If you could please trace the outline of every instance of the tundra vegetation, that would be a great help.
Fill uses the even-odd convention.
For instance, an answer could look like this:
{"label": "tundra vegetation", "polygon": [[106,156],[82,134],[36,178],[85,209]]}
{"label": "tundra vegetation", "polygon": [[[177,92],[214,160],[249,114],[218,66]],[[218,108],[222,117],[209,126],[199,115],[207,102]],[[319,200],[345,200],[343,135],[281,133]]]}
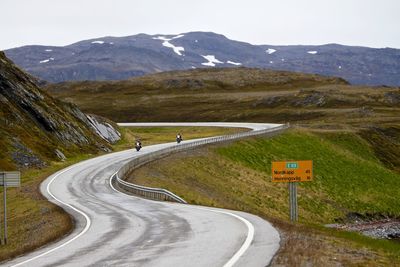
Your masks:
{"label": "tundra vegetation", "polygon": [[[133,172],[129,180],[140,184],[166,188],[180,195],[191,203],[243,210],[257,214],[273,222],[281,231],[283,239],[281,248],[272,265],[299,266],[310,264],[317,266],[352,266],[399,265],[399,243],[386,240],[377,240],[354,233],[324,227],[325,224],[350,224],[356,221],[396,220],[400,217],[398,196],[400,163],[400,89],[396,87],[382,87],[354,86],[341,79],[306,74],[239,68],[235,69],[211,69],[162,73],[116,82],[78,82],[49,85],[47,91],[62,99],[74,103],[87,112],[97,113],[118,121],[235,121],[291,123],[292,129],[283,135],[270,139],[254,138],[226,146],[215,146],[181,155],[175,155],[145,166]],[[314,182],[301,184],[299,191],[300,223],[295,225],[288,222],[287,188],[285,184],[271,184],[270,179],[271,160],[313,159],[315,163]],[[94,102],[90,98],[94,94],[99,97]]]}
{"label": "tundra vegetation", "polygon": [[[357,266],[398,265],[400,246],[392,241],[371,239],[357,234],[324,227],[325,224],[350,222],[354,214],[360,218],[399,218],[399,201],[396,197],[399,188],[400,152],[400,92],[399,88],[351,86],[344,79],[307,74],[240,68],[230,69],[209,69],[155,74],[123,81],[61,83],[47,85],[45,94],[70,103],[70,107],[78,107],[86,113],[100,115],[117,122],[166,121],[234,121],[291,123],[293,129],[272,139],[254,138],[227,145],[218,145],[171,156],[145,166],[135,171],[129,179],[136,183],[167,188],[192,203],[243,210],[257,214],[273,222],[282,232],[282,247],[273,262],[274,266],[301,266],[311,264],[315,266]],[[101,147],[111,148],[105,144],[81,152],[77,149],[66,153],[67,159],[63,163],[56,157],[46,161],[47,166],[33,166],[23,171],[23,186],[10,192],[10,199],[21,199],[10,206],[14,215],[12,223],[21,226],[9,235],[15,237],[15,244],[0,248],[1,259],[12,257],[59,238],[70,231],[72,224],[68,216],[59,208],[45,201],[38,191],[38,184],[52,172],[79,160],[103,153]],[[301,185],[299,191],[300,223],[295,225],[288,222],[286,184],[271,184],[270,179],[270,161],[288,159],[313,159],[315,163],[315,181]],[[121,130],[123,139],[113,146],[114,150],[130,148],[137,135],[148,144],[173,140],[177,131],[182,131],[185,139],[224,133],[232,133],[232,129],[194,129],[133,128]],[[45,218],[37,224],[28,223],[38,218]],[[35,244],[23,246],[30,237]],[[6,153],[1,159],[10,164]],[[1,141],[8,147],[10,138]],[[4,118],[9,118],[3,110]]]}

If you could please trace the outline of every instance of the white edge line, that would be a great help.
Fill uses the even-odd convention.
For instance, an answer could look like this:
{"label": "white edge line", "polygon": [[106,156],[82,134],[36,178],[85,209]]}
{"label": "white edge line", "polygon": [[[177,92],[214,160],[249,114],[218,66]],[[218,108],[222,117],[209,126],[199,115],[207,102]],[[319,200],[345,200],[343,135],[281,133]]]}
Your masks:
{"label": "white edge line", "polygon": [[[217,213],[220,213],[231,216],[241,221],[246,225],[248,230],[246,239],[240,248],[229,260],[229,261],[224,264],[223,267],[232,267],[240,258],[246,251],[248,249],[252,242],[254,237],[254,231],[255,233],[254,227],[250,222],[242,217],[232,213],[219,210],[210,209],[205,207],[198,207],[191,205],[190,204],[191,207],[196,209],[205,210]],[[120,191],[115,188],[112,184],[112,180],[114,176],[118,173],[118,171],[116,172],[110,176],[109,180],[109,184],[112,189],[117,192],[124,195],[137,198],[136,196],[133,196]]]}
{"label": "white edge line", "polygon": [[[77,235],[71,239],[60,245],[56,247],[34,257],[21,262],[10,266],[12,267],[16,267],[32,261],[55,251],[67,245],[75,240],[87,232],[91,225],[91,221],[88,215],[82,211],[60,200],[53,195],[50,190],[50,186],[55,179],[60,175],[68,171],[76,166],[76,164],[65,169],[59,173],[54,176],[47,185],[46,189],[48,193],[53,199],[62,204],[81,214],[85,218],[86,222],[85,228]],[[249,247],[253,239],[254,235],[254,226],[250,222],[243,218],[239,216],[232,213],[204,208],[195,207],[193,208],[208,210],[214,212],[226,214],[234,217],[240,220],[245,223],[248,228],[248,232],[247,237],[245,241],[241,247],[227,263],[222,267],[230,267],[234,265],[237,261]],[[111,182],[112,178],[117,172],[109,178],[111,188],[115,191],[125,195],[129,195],[119,191],[113,187]],[[255,128],[248,127],[253,130]]]}
{"label": "white edge line", "polygon": [[233,213],[220,210],[216,210],[203,207],[195,207],[193,208],[199,209],[220,213],[232,216],[241,221],[246,225],[248,229],[247,236],[244,242],[240,248],[232,257],[228,262],[223,265],[223,267],[230,267],[234,266],[234,265],[246,251],[248,249],[252,242],[254,237],[254,231],[255,233],[254,227],[249,221],[242,217]]}
{"label": "white edge line", "polygon": [[55,179],[60,175],[77,166],[72,166],[55,175],[50,181],[47,185],[46,189],[48,193],[53,199],[62,204],[72,209],[82,215],[83,215],[86,220],[86,225],[84,229],[77,235],[71,239],[62,244],[43,253],[19,263],[11,266],[14,267],[22,265],[39,258],[44,256],[67,245],[86,233],[89,228],[91,224],[91,220],[90,220],[89,216],[82,211],[76,208],[71,205],[64,202],[60,200],[53,195],[50,190],[50,186]]}

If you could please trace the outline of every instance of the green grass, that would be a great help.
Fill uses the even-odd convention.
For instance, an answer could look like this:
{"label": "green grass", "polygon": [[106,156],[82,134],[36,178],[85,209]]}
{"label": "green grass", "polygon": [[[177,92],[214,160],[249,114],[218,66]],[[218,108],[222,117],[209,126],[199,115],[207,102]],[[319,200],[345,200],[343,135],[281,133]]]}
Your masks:
{"label": "green grass", "polygon": [[384,251],[388,253],[390,258],[397,261],[398,264],[400,264],[400,243],[388,240],[380,239],[374,239],[355,232],[342,231],[338,231],[334,229],[326,228],[318,228],[322,231],[332,236],[354,241],[358,243],[361,246],[368,247],[374,250],[379,251]]}
{"label": "green grass", "polygon": [[[331,211],[332,207],[336,212],[324,212],[317,218],[311,217],[312,221],[325,222],[331,222],[341,214],[343,215],[347,212],[354,212],[376,214],[376,213],[394,216],[400,216],[400,200],[398,196],[400,184],[400,175],[385,168],[376,158],[367,144],[354,134],[350,133],[342,134],[337,134],[335,138],[322,134],[313,134],[302,132],[291,132],[272,139],[260,139],[238,142],[231,146],[217,149],[219,154],[249,168],[260,171],[269,176],[271,172],[271,162],[282,160],[313,160],[314,172],[314,181],[301,183],[300,188],[301,197],[299,201],[300,208],[316,215],[322,210]],[[315,193],[324,194],[325,198],[315,198]],[[307,218],[300,214],[300,219],[307,220]]]}
{"label": "green grass", "polygon": [[[278,254],[276,262],[285,262],[284,257],[293,257],[293,249],[304,255],[293,260],[305,263],[312,258],[316,265],[333,265],[328,261],[334,257],[346,265],[363,266],[373,266],[377,260],[382,265],[388,265],[390,261],[400,265],[400,244],[389,241],[372,239],[358,234],[339,231],[321,226],[325,224],[345,220],[348,213],[355,212],[362,214],[400,216],[400,199],[398,198],[400,185],[400,174],[386,168],[375,155],[373,147],[355,132],[312,132],[301,130],[292,130],[273,138],[256,138],[239,141],[227,146],[218,146],[175,155],[144,166],[133,172],[129,179],[133,182],[149,186],[166,188],[182,197],[190,203],[241,210],[257,214],[274,222],[286,236],[287,240],[282,246],[282,251]],[[298,187],[300,226],[288,226],[288,191],[286,183],[271,183],[271,162],[275,160],[308,160],[314,160],[314,181],[302,183]]]}
{"label": "green grass", "polygon": [[184,139],[185,140],[230,134],[246,131],[249,129],[239,128],[232,128],[210,127],[121,127],[120,130],[124,137],[113,147],[117,150],[128,149],[133,148],[135,140],[139,138],[142,142],[142,145],[145,146],[162,143],[171,142],[175,142],[177,133],[181,133]]}

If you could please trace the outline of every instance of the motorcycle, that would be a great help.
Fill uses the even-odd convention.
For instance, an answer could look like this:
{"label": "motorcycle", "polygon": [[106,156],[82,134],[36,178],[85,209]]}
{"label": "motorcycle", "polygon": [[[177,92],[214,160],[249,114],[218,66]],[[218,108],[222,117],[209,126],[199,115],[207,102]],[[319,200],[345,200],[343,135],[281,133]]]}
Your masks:
{"label": "motorcycle", "polygon": [[178,144],[183,140],[182,137],[183,136],[178,135],[176,139],[176,140]]}
{"label": "motorcycle", "polygon": [[135,147],[138,152],[142,147],[141,143],[142,142],[136,141],[135,146]]}

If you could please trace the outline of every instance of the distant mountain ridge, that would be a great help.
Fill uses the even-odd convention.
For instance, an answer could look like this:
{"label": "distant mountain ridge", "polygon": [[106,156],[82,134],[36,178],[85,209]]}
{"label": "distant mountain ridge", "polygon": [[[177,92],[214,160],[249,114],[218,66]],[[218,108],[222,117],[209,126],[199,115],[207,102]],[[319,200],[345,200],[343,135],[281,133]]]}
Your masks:
{"label": "distant mountain ridge", "polygon": [[27,46],[6,50],[6,55],[22,68],[33,75],[50,82],[59,82],[73,80],[119,80],[141,75],[165,71],[212,67],[236,67],[240,66],[311,73],[330,76],[335,76],[343,78],[354,84],[400,86],[400,49],[385,48],[381,49],[332,44],[313,46],[294,45],[288,46],[257,45],[231,40],[222,35],[210,32],[190,32],[177,35],[153,35],[141,34],[124,37],[105,37],[81,41],[64,47],[48,46]]}

